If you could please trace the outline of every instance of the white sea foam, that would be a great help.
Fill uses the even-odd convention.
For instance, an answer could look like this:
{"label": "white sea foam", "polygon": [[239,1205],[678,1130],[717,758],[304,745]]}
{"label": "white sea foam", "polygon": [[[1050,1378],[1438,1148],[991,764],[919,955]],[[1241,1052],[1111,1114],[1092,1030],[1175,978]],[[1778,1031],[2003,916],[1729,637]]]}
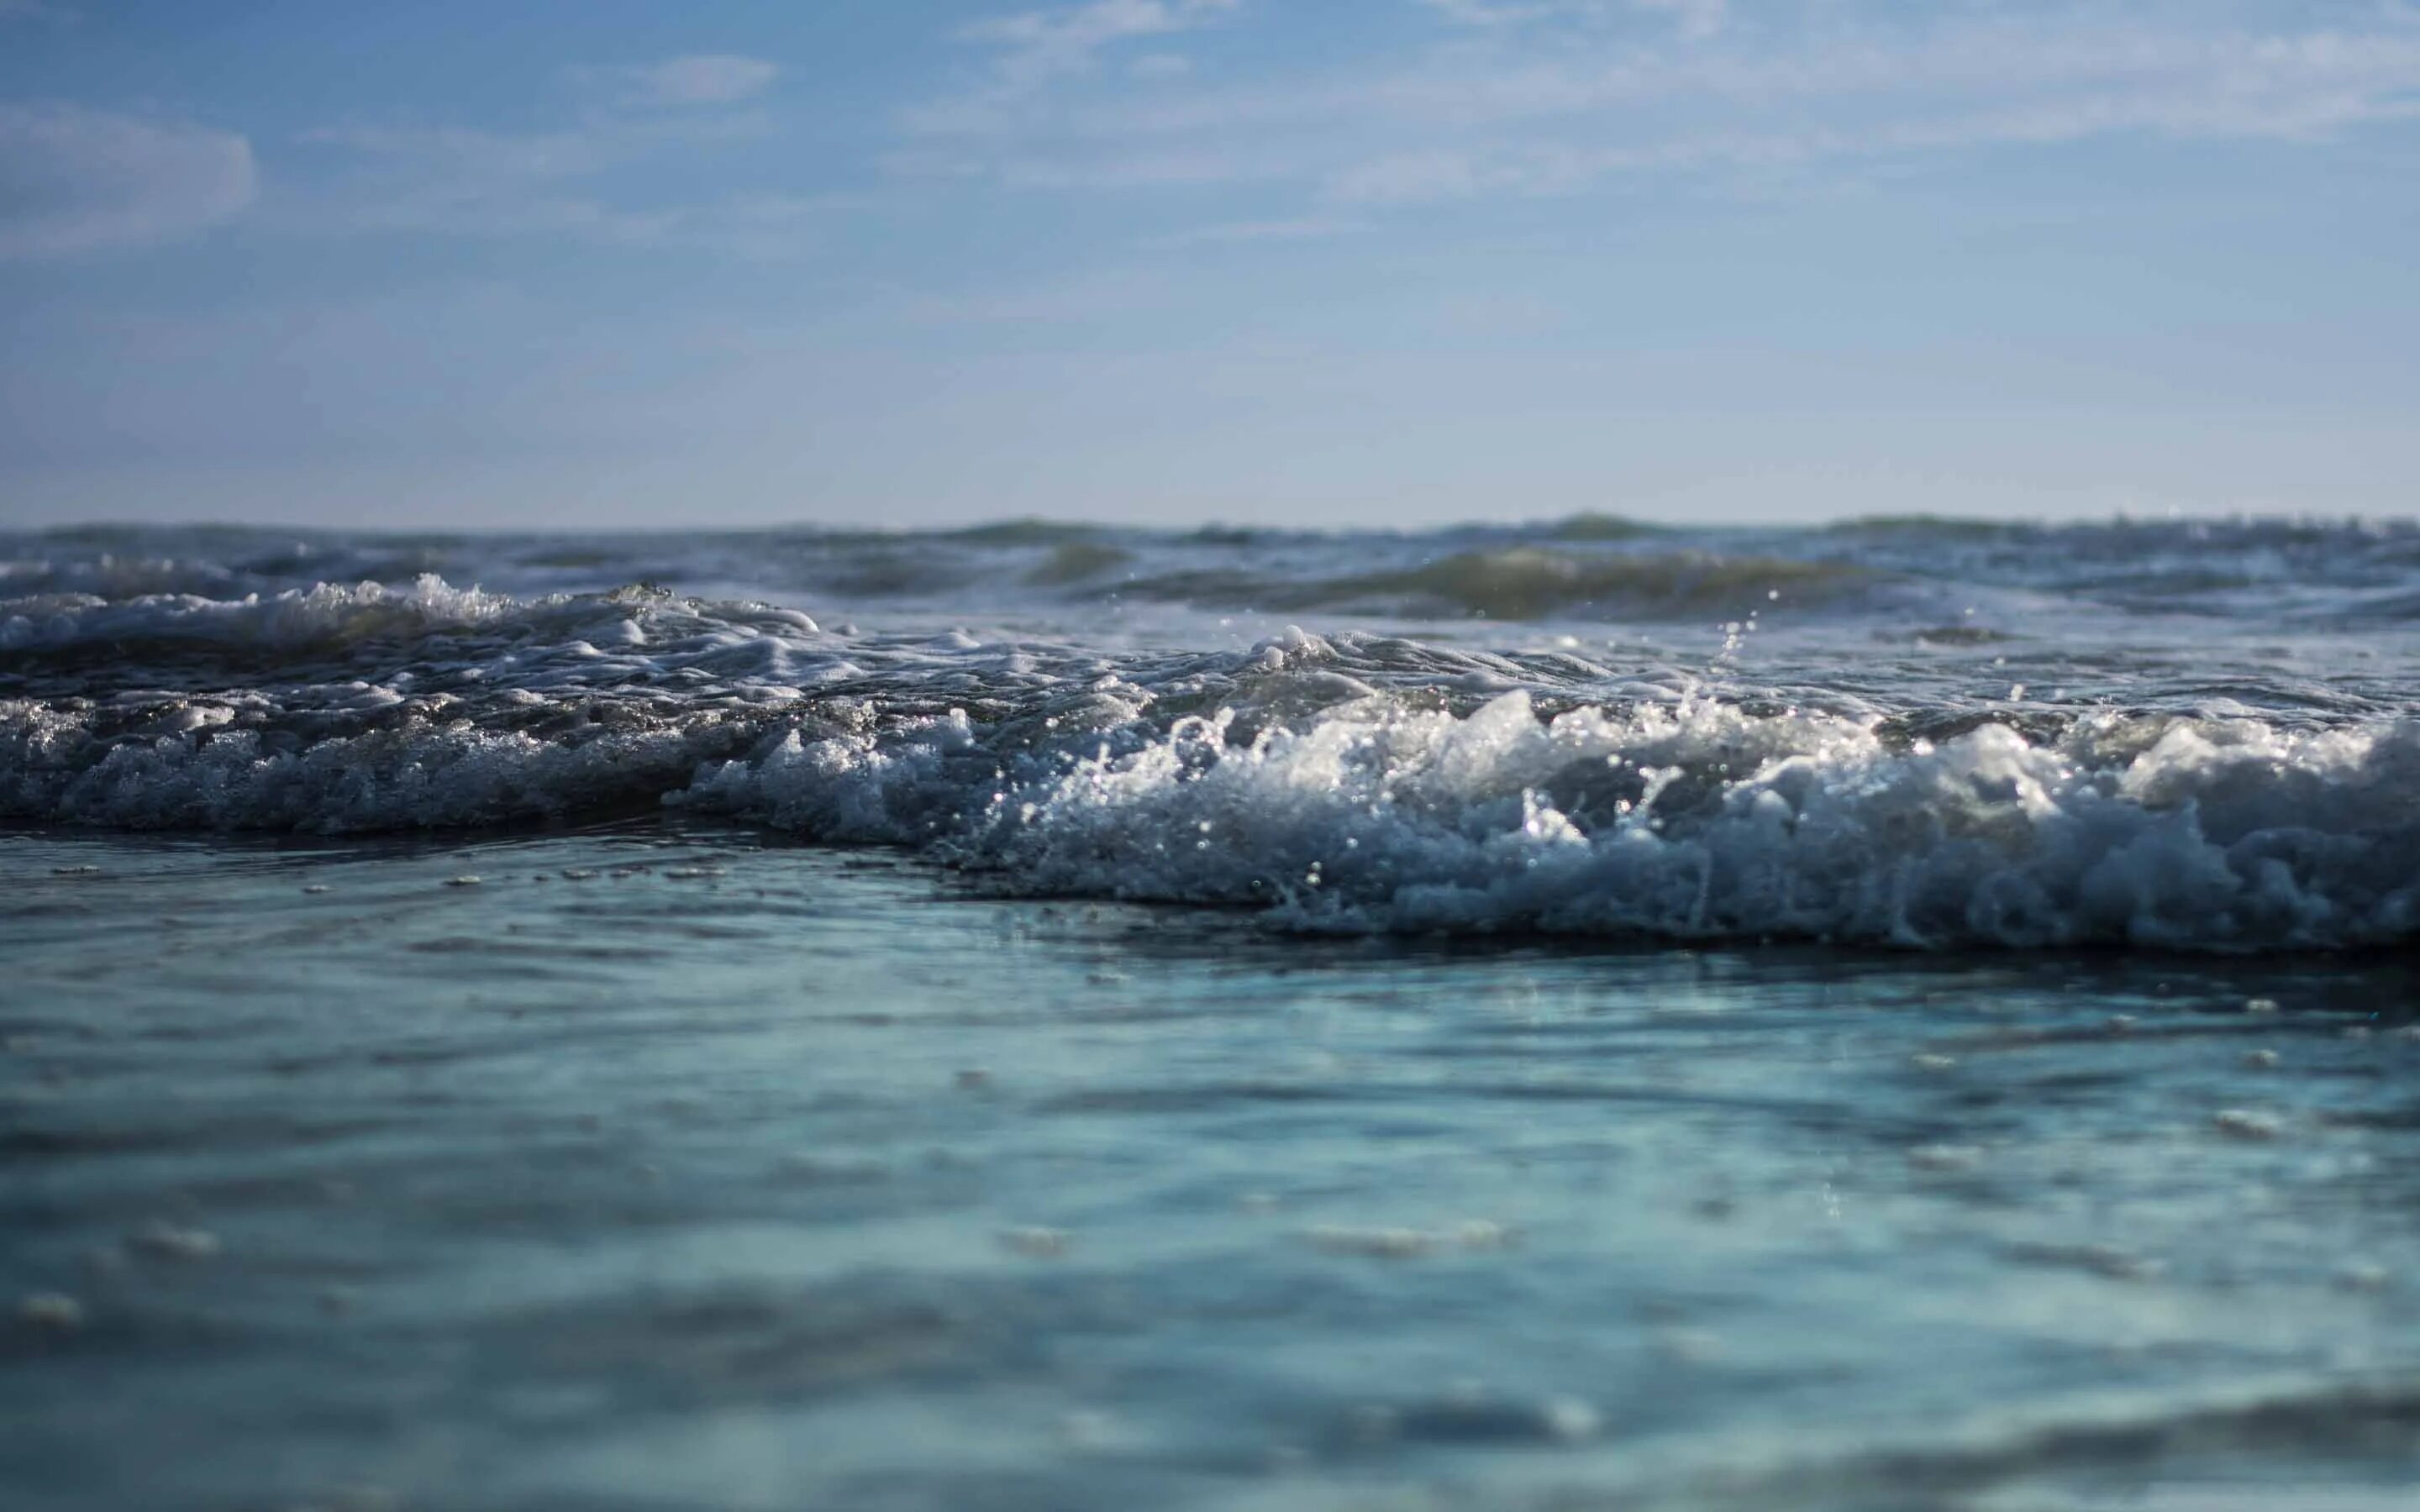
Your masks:
{"label": "white sea foam", "polygon": [[1709,626],[1703,652],[1652,660],[1570,634],[1488,649],[1442,638],[1296,630],[1226,651],[1104,640],[1078,615],[1050,636],[913,622],[893,633],[829,632],[796,609],[690,600],[647,587],[516,599],[421,576],[407,583],[300,587],[241,595],[41,594],[0,606],[0,815],[45,823],[352,832],[575,819],[669,805],[837,841],[907,845],[1022,891],[1247,905],[1295,930],[1557,933],[1660,938],[1780,937],[1918,946],[2131,944],[2242,950],[2406,941],[2420,920],[2420,725],[2393,668],[2358,688],[2183,656],[2076,646],[2033,686],[2102,677],[2091,702],[2012,701],[2000,641],[1970,635],[1870,665],[1872,636],[1853,622],[1774,655],[1737,625]]}
{"label": "white sea foam", "polygon": [[920,844],[1032,891],[1264,906],[1289,926],[1317,930],[1521,931],[1682,938],[1778,936],[1921,946],[2121,943],[2222,949],[2340,946],[2407,938],[2420,916],[2420,725],[2292,734],[2250,720],[2171,726],[2152,739],[2114,720],[2040,746],[1995,723],[1939,744],[1895,750],[1870,726],[1812,715],[1757,717],[1718,702],[1573,711],[1544,721],[1517,691],[1462,717],[1367,702],[1231,746],[1220,719],[1189,719],[1137,748],[1076,755],[1063,772],[1004,777],[960,717],[882,737],[782,735],[756,756],[709,768],[676,802],[842,839]]}
{"label": "white sea foam", "polygon": [[194,642],[220,647],[253,646],[290,649],[384,636],[407,636],[491,622],[515,608],[510,598],[450,586],[433,575],[422,575],[409,590],[397,591],[368,581],[221,600],[186,594],[145,594],[116,601],[87,594],[51,594],[0,603],[0,652],[56,652],[82,646]]}

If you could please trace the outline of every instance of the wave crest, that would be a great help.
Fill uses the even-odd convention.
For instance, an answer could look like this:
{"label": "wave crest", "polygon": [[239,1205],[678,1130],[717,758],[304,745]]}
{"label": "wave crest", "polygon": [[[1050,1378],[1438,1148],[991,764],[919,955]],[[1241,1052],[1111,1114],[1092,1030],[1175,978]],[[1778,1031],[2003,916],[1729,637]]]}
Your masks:
{"label": "wave crest", "polygon": [[[1917,702],[1709,684],[1672,665],[1590,661],[1580,641],[1499,653],[1364,632],[1288,633],[1236,651],[1101,650],[1075,641],[823,630],[797,610],[680,598],[644,586],[517,601],[423,578],[408,589],[329,586],[233,599],[44,595],[0,607],[0,816],[46,823],[348,832],[584,820],[665,804],[833,840],[906,845],[1021,891],[1255,906],[1291,929],[1549,933],[1676,939],[1788,937],[1919,947],[2139,945],[2236,950],[2372,946],[2411,940],[2420,913],[2420,721],[2366,710],[2323,717],[2294,702],[2264,714],[2227,697],[2114,710],[1966,699]],[[1724,558],[1675,587],[1670,557],[1570,559],[1523,551],[1452,559],[1398,579],[1518,608],[1528,594],[1604,589],[1692,595],[1776,581],[1768,565]]]}
{"label": "wave crest", "polygon": [[2420,726],[2291,733],[2253,721],[2090,722],[2040,745],[1998,723],[1900,751],[1854,720],[1800,714],[1760,717],[1718,703],[1576,710],[1541,721],[1526,693],[1510,693],[1465,717],[1366,705],[1230,746],[1223,718],[1185,719],[1158,737],[1070,757],[1063,769],[1001,766],[964,720],[939,720],[922,732],[813,742],[787,732],[766,752],[711,768],[674,802],[837,838],[914,843],[1026,891],[1265,906],[1282,923],[1303,929],[1567,933],[1681,939],[1784,937],[1916,947],[2135,945],[2219,949],[2347,947],[2407,939],[2420,915]]}
{"label": "wave crest", "polygon": [[1878,574],[1852,564],[1757,555],[1738,556],[1686,550],[1642,554],[1567,551],[1525,546],[1457,552],[1420,565],[1302,580],[1218,568],[1166,574],[1122,586],[1139,596],[1204,603],[1267,606],[1285,610],[1373,610],[1402,616],[1450,619],[1479,617],[1501,621],[1743,618],[1786,599],[1794,609],[1832,602],[1884,580]]}

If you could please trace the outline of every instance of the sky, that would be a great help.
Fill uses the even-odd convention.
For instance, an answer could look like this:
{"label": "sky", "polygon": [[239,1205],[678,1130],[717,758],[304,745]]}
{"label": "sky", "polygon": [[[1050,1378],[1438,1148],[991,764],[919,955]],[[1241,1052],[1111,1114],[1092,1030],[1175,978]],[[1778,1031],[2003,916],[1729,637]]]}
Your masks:
{"label": "sky", "polygon": [[2062,517],[2183,513],[2406,514],[2420,511],[2420,6],[2398,0],[0,0],[0,524],[213,519],[357,527],[923,526],[1031,515],[1144,524],[1425,524],[1606,511],[1662,520],[1780,522],[1887,512]]}

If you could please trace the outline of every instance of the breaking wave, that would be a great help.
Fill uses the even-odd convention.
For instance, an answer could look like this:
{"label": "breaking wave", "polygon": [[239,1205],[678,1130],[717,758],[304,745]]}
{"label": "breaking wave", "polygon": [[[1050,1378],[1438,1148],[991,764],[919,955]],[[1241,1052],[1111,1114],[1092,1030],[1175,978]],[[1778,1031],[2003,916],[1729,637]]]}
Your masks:
{"label": "breaking wave", "polygon": [[[0,812],[23,823],[347,833],[590,820],[663,807],[776,826],[814,840],[905,846],[1016,891],[1244,906],[1296,931],[1531,933],[1680,940],[1776,937],[1913,947],[2124,945],[2239,951],[2398,944],[2420,927],[2420,723],[2400,711],[2327,716],[2183,702],[2055,706],[1789,696],[1698,664],[1640,664],[1556,644],[1492,653],[1412,637],[1292,631],[1231,650],[1109,648],[1080,640],[929,630],[869,636],[763,603],[710,603],[644,588],[512,599],[422,578],[406,586],[317,587],[261,596],[37,594],[0,608]],[[1550,559],[1445,566],[1422,591],[1530,594],[1538,577],[1581,591]],[[1724,589],[1771,574],[1763,565],[1716,574]],[[1982,636],[1940,655],[1996,656]]]}
{"label": "breaking wave", "polygon": [[1089,752],[1027,752],[1006,762],[987,732],[954,715],[879,736],[787,728],[745,757],[709,766],[669,801],[830,839],[914,844],[1029,891],[1261,906],[1291,928],[1342,931],[1524,932],[1702,940],[1763,936],[1911,946],[2126,944],[2223,950],[2381,944],[2411,936],[2420,907],[2420,725],[2287,734],[2257,721],[2091,721],[2039,744],[1996,722],[1943,742],[1895,748],[1877,729],[1822,715],[1757,716],[1715,702],[1570,711],[1546,720],[1518,690],[1467,714],[1409,712],[1375,697],[1236,742],[1229,717],[1195,717]]}

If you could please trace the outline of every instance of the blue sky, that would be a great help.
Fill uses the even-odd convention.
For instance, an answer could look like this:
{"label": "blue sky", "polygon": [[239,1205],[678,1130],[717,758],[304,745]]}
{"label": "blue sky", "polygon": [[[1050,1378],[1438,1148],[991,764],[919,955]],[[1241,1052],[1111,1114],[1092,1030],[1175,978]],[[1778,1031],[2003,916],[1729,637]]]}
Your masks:
{"label": "blue sky", "polygon": [[805,0],[0,1],[0,520],[209,518],[350,525],[933,524],[1026,514],[1142,522],[1424,523],[1609,510],[1669,519],[1792,520],[1875,511],[2412,513],[2420,501],[2420,7],[2397,0],[2153,0],[2140,5],[1884,0]]}

